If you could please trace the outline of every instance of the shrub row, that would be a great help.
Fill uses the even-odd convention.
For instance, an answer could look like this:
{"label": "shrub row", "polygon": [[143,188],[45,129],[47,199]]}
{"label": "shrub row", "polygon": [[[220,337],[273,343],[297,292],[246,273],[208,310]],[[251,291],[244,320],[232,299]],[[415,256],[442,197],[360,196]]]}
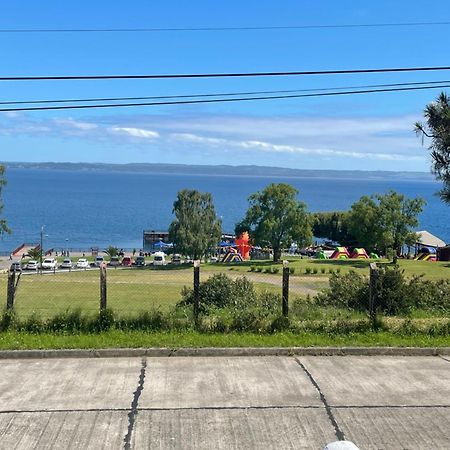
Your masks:
{"label": "shrub row", "polygon": [[[436,281],[426,280],[421,276],[415,276],[409,279],[404,276],[404,271],[400,270],[398,266],[391,266],[385,265],[380,267],[379,278],[377,285],[377,295],[375,305],[377,311],[387,315],[403,315],[408,314],[417,309],[433,311],[440,314],[445,313],[450,313],[450,280],[440,280]],[[316,300],[319,305],[326,306],[331,306],[359,311],[367,311],[369,300],[369,278],[350,270],[347,274],[341,275],[336,273],[331,275],[329,281],[329,288],[318,294]]]}

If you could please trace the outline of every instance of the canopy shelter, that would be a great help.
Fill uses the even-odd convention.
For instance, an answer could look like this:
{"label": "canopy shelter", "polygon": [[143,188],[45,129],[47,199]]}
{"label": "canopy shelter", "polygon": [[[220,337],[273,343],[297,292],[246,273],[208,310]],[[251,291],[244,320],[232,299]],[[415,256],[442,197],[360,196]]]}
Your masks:
{"label": "canopy shelter", "polygon": [[416,245],[420,246],[420,245],[428,247],[432,247],[436,248],[445,246],[445,242],[436,236],[425,230],[417,232],[418,238]]}
{"label": "canopy shelter", "polygon": [[160,240],[161,241],[157,241],[159,242],[154,243],[153,247],[156,249],[164,249],[171,248],[173,247],[173,243],[166,243]]}

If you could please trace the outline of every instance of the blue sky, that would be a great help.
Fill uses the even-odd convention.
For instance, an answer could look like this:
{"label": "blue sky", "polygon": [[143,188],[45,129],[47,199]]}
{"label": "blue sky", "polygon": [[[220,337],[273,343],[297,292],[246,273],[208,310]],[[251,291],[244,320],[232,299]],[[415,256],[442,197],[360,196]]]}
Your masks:
{"label": "blue sky", "polygon": [[[438,95],[438,91],[429,91],[207,105],[173,106],[102,110],[20,113],[0,113],[0,159],[5,161],[152,162],[202,164],[253,164],[303,168],[429,171],[428,153],[412,131],[414,121],[421,119],[424,106]],[[211,32],[181,32],[121,34],[0,34],[1,76],[149,73],[183,73],[311,70],[448,65],[450,49],[445,45],[450,26],[430,27]],[[418,1],[379,1],[375,2],[335,1],[259,1],[237,2],[176,1],[168,2],[54,1],[38,2],[29,0],[2,5],[0,28],[65,28],[214,27],[443,21],[450,20],[450,7],[447,1],[434,1],[431,8]],[[450,79],[450,72],[240,79],[81,81],[4,82],[0,84],[0,101],[17,100],[127,96],[168,95],[265,90],[323,88],[372,84],[440,80]]]}

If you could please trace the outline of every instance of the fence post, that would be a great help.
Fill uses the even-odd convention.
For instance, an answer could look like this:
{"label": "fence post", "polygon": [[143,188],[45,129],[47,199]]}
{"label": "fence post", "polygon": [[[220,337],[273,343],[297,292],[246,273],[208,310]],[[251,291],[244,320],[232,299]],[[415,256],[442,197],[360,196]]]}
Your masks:
{"label": "fence post", "polygon": [[378,287],[379,271],[375,262],[370,263],[370,270],[369,293],[369,317],[373,325],[376,315],[376,307],[378,291]]}
{"label": "fence post", "polygon": [[107,280],[106,265],[107,264],[103,263],[100,266],[100,310],[102,311],[106,310],[107,304]]}
{"label": "fence post", "polygon": [[6,306],[7,310],[12,310],[14,306],[15,288],[16,288],[15,283],[15,270],[12,270],[8,271],[7,293],[7,302]]}
{"label": "fence post", "polygon": [[285,260],[283,261],[282,284],[282,314],[284,317],[288,317],[289,311],[289,261]]}
{"label": "fence post", "polygon": [[195,260],[194,263],[194,276],[193,280],[194,284],[194,301],[193,310],[195,325],[199,324],[198,323],[199,309],[200,298],[199,300],[200,275],[200,260]]}

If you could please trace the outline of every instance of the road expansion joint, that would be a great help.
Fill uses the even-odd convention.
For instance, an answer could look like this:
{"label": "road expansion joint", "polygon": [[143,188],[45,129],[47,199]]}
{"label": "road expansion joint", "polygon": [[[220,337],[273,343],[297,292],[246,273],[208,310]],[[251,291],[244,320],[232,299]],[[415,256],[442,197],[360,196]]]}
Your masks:
{"label": "road expansion joint", "polygon": [[146,358],[144,357],[141,362],[141,366],[139,378],[137,387],[133,395],[133,399],[131,403],[131,407],[128,416],[128,427],[127,432],[124,438],[124,450],[130,450],[131,446],[132,436],[138,411],[139,398],[144,388],[144,383],[146,374],[147,362]]}
{"label": "road expansion joint", "polygon": [[317,382],[312,375],[308,370],[303,363],[300,362],[298,358],[295,357],[294,359],[296,362],[303,370],[315,388],[319,392],[320,399],[324,406],[328,417],[331,423],[334,428],[336,437],[340,441],[344,441],[345,437],[344,433],[339,426],[335,417],[333,413],[332,408],[329,404],[325,396],[321,390]]}

